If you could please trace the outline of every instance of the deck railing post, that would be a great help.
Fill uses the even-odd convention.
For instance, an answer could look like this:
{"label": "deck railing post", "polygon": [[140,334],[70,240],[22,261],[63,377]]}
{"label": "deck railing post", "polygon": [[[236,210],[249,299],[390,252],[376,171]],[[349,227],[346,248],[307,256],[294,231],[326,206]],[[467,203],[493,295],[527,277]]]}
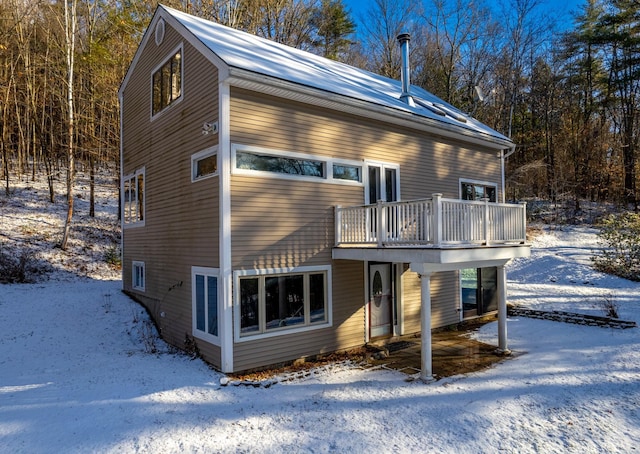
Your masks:
{"label": "deck railing post", "polygon": [[442,221],[443,217],[442,200],[442,193],[432,193],[433,201],[433,238],[434,246],[440,247],[442,242],[442,228],[443,230]]}
{"label": "deck railing post", "polygon": [[383,236],[386,229],[386,217],[383,208],[383,204],[382,200],[378,200],[376,209],[377,211],[377,243],[378,247],[383,247]]}
{"label": "deck railing post", "polygon": [[335,237],[334,241],[336,245],[340,245],[342,241],[342,214],[341,205],[336,205],[335,208],[335,217],[334,215],[335,223]]}

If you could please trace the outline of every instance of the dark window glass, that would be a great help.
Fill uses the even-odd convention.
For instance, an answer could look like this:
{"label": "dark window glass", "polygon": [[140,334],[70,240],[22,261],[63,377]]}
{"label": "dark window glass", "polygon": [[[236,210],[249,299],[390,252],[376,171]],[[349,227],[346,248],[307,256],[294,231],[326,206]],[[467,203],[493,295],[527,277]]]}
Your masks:
{"label": "dark window glass", "polygon": [[343,165],[333,164],[333,178],[353,181],[360,182],[362,181],[361,173],[363,168],[356,166]]}
{"label": "dark window glass", "polygon": [[218,318],[217,295],[217,278],[213,276],[207,276],[207,303],[208,325],[208,333],[217,336],[218,334]]}
{"label": "dark window glass", "polygon": [[310,323],[326,322],[325,296],[325,291],[324,274],[310,274],[309,279],[310,317]]}
{"label": "dark window glass", "polygon": [[204,276],[200,275],[196,275],[196,326],[197,330],[201,331],[205,331],[205,325],[206,321],[205,314],[205,295]]}
{"label": "dark window glass", "polygon": [[213,155],[209,156],[196,160],[195,167],[195,173],[194,177],[197,179],[205,176],[213,174],[217,172],[217,155]]}
{"label": "dark window glass", "polygon": [[240,288],[241,332],[246,333],[254,332],[259,330],[259,278],[244,278],[240,280]]}
{"label": "dark window glass", "polygon": [[182,92],[181,57],[181,53],[178,52],[162,65],[160,69],[155,72],[152,76],[152,114],[154,115],[159,112],[181,96]]}
{"label": "dark window glass", "polygon": [[245,169],[295,175],[309,176],[325,178],[325,166],[323,162],[319,161],[257,154],[249,152],[239,151],[236,154],[236,167],[239,169]]}
{"label": "dark window glass", "polygon": [[266,329],[268,330],[288,326],[304,324],[304,280],[303,275],[292,275],[288,276],[265,277],[265,301]]}

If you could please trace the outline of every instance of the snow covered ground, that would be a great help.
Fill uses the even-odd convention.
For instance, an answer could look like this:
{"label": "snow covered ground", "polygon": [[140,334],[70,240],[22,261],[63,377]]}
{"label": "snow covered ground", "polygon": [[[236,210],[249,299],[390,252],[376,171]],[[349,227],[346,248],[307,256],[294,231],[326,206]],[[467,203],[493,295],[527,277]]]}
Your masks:
{"label": "snow covered ground", "polygon": [[[437,452],[465,453],[494,452],[526,453],[587,452],[640,452],[640,328],[618,330],[512,317],[508,322],[510,348],[520,354],[487,370],[430,383],[407,382],[403,373],[384,370],[366,370],[344,364],[319,370],[306,379],[281,382],[270,387],[220,386],[221,375],[200,362],[177,353],[150,335],[150,325],[143,310],[120,292],[119,274],[104,262],[102,253],[115,238],[106,232],[81,247],[89,228],[74,243],[77,251],[86,249],[82,260],[64,252],[47,249],[42,234],[45,225],[58,225],[63,219],[63,204],[47,205],[34,196],[27,216],[16,199],[27,193],[23,190],[10,198],[0,197],[0,240],[4,245],[35,244],[56,269],[49,278],[32,284],[0,285],[0,453],[175,452]],[[515,261],[509,268],[509,301],[537,309],[560,309],[601,315],[602,299],[615,298],[621,318],[640,322],[640,285],[596,272],[590,266],[591,248],[596,245],[595,231],[582,226],[546,231],[535,240],[532,258]],[[104,209],[94,222],[78,212],[78,224],[113,225],[116,205],[107,201],[114,191],[107,183],[100,194]],[[493,322],[476,333],[477,339],[497,344],[497,326]],[[35,226],[34,239],[19,225],[28,222]]]}

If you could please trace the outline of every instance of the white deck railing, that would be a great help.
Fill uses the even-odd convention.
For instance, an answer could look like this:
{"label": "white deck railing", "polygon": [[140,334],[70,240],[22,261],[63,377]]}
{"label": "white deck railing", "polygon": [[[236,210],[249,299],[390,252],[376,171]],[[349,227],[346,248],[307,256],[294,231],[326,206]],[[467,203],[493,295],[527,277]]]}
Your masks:
{"label": "white deck railing", "polygon": [[470,201],[443,198],[440,194],[434,194],[431,199],[401,202],[379,202],[373,205],[350,207],[336,207],[336,245],[375,245],[379,247],[394,246],[424,246],[429,247],[464,246],[480,246],[494,244],[523,244],[526,239],[526,203],[508,204],[492,203],[487,200],[479,201]]}

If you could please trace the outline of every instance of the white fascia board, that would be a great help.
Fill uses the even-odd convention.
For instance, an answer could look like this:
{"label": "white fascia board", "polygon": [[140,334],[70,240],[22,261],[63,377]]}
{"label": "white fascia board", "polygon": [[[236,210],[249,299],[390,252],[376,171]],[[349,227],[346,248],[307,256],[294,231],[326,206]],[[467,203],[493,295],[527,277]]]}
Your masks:
{"label": "white fascia board", "polygon": [[515,147],[512,142],[470,130],[461,126],[457,126],[418,115],[411,112],[393,108],[322,90],[278,79],[243,69],[233,67],[229,67],[229,77],[228,81],[230,85],[276,96],[326,108],[352,114],[427,132],[436,136],[440,136],[482,146],[499,151]]}

